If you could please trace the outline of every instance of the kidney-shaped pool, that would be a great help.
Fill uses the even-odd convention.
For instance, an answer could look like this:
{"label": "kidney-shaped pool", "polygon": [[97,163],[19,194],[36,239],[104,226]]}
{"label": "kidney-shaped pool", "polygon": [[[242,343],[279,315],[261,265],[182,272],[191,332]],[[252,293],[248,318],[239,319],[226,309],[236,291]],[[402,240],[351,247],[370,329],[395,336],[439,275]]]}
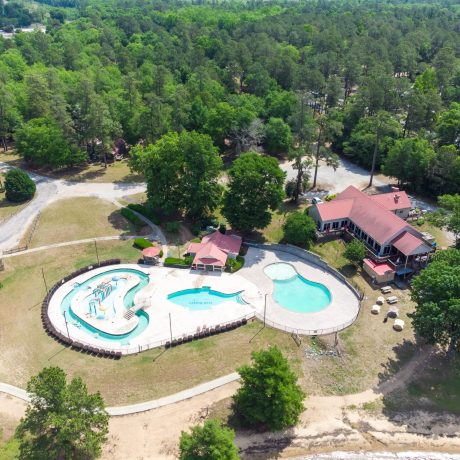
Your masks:
{"label": "kidney-shaped pool", "polygon": [[313,282],[299,275],[293,266],[287,263],[280,262],[268,265],[264,269],[265,274],[271,279],[274,284],[274,289],[273,298],[280,306],[291,311],[299,313],[309,313],[318,312],[328,307],[332,299],[331,293],[327,287],[320,283]]}

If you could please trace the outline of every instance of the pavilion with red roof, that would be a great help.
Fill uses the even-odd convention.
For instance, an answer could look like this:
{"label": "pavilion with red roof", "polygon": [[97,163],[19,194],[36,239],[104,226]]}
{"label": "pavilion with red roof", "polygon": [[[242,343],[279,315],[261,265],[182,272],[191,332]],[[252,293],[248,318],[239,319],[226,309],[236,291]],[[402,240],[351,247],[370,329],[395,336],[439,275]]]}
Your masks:
{"label": "pavilion with red roof", "polygon": [[187,249],[187,253],[194,256],[192,264],[192,269],[215,271],[223,271],[228,257],[232,258],[236,258],[241,248],[242,238],[236,235],[223,234],[217,231],[203,237],[201,243],[191,243]]}

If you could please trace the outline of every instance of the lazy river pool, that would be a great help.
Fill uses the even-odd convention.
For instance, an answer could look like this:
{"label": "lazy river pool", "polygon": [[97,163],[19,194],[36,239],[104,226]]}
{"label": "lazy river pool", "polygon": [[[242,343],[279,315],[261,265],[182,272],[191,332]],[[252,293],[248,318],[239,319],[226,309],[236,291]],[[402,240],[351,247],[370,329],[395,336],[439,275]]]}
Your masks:
{"label": "lazy river pool", "polygon": [[[109,307],[106,313],[110,313],[113,306],[111,297],[117,294],[118,288],[124,284],[123,276],[130,275],[139,278],[139,283],[129,290],[125,295],[123,299],[124,308],[127,310],[134,305],[134,298],[137,292],[149,283],[149,276],[141,271],[133,269],[113,269],[98,274],[81,283],[75,283],[73,288],[63,299],[61,305],[61,312],[66,318],[68,322],[91,336],[105,341],[114,342],[118,342],[123,345],[128,344],[130,340],[138,336],[145,330],[149,323],[149,315],[141,309],[136,312],[139,321],[135,329],[128,333],[120,335],[113,335],[102,331],[91,325],[75,314],[71,307],[72,299],[79,293],[86,290],[90,290],[91,286],[100,286],[99,282],[111,278],[109,283],[103,283],[111,285],[105,294],[104,301]],[[91,299],[85,298],[84,302],[88,303],[88,313],[91,314],[94,307]]]}

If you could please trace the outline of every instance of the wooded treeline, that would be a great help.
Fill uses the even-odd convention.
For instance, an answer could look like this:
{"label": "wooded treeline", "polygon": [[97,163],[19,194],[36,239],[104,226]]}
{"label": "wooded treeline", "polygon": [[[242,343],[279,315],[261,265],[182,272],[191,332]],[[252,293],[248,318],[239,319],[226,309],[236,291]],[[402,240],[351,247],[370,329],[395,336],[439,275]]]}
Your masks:
{"label": "wooded treeline", "polygon": [[[19,152],[34,165],[60,167],[75,164],[108,151],[114,140],[120,137],[131,143],[152,144],[169,131],[195,131],[208,134],[221,153],[238,153],[258,149],[272,155],[290,155],[301,166],[302,158],[334,160],[332,152],[343,154],[369,169],[375,154],[376,165],[408,187],[429,194],[460,193],[460,8],[455,1],[436,2],[314,1],[295,3],[226,3],[206,5],[139,0],[69,2],[78,19],[65,23],[66,8],[49,9],[46,33],[18,33],[11,39],[0,39],[0,136],[3,143],[14,138]],[[50,5],[66,6],[68,2],[50,1]]]}

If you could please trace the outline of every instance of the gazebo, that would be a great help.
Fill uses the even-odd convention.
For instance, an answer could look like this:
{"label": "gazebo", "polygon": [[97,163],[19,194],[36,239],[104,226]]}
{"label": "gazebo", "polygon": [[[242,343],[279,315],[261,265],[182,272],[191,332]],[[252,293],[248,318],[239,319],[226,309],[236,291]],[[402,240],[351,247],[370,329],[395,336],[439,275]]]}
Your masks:
{"label": "gazebo", "polygon": [[145,264],[152,265],[157,265],[159,261],[161,249],[162,248],[155,246],[151,247],[150,247],[143,249],[142,253],[144,261]]}

